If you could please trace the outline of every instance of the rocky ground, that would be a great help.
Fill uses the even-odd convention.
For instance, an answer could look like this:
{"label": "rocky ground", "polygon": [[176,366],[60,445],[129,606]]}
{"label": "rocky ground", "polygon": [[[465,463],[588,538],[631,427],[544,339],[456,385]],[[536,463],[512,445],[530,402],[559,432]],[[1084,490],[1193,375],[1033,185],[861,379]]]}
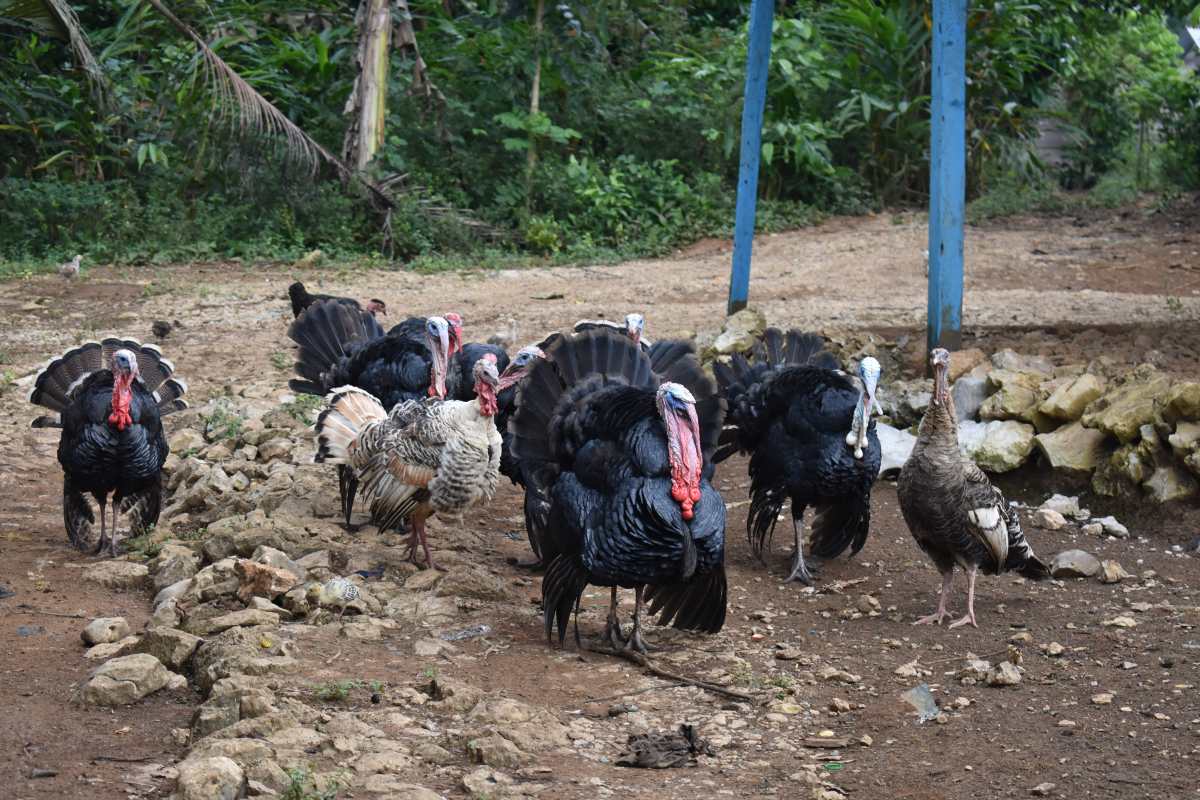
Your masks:
{"label": "rocky ground", "polygon": [[[114,562],[69,551],[62,530],[54,435],[26,428],[33,413],[15,386],[0,397],[3,419],[0,596],[0,698],[13,721],[0,732],[0,778],[16,798],[263,797],[815,797],[1195,797],[1200,743],[1198,555],[1188,552],[1200,515],[1188,503],[1150,504],[1154,469],[1189,469],[1172,441],[1181,420],[1150,416],[1125,431],[1101,400],[1149,364],[1170,386],[1149,394],[1151,410],[1172,407],[1168,394],[1193,376],[1200,304],[1188,287],[1200,237],[1194,217],[1133,212],[1104,218],[1015,222],[971,233],[968,322],[979,359],[961,374],[984,379],[993,409],[973,425],[1024,425],[1034,442],[1004,484],[1025,502],[1030,540],[1059,576],[1041,585],[1008,576],[981,581],[978,631],[910,626],[932,607],[938,577],[911,542],[886,478],[875,487],[873,536],[857,559],[826,564],[814,589],[782,584],[787,548],[782,536],[766,568],[753,561],[744,542],[746,461],[728,461],[716,480],[729,506],[730,619],[721,635],[703,638],[652,630],[655,665],[726,689],[724,694],[674,682],[600,654],[547,647],[537,605],[539,580],[509,563],[525,556],[519,494],[507,485],[488,510],[430,525],[435,554],[447,573],[420,571],[402,561],[398,540],[367,527],[352,537],[335,524],[336,485],[329,469],[309,464],[312,405],[286,394],[285,289],[291,270],[228,267],[93,269],[72,285],[45,277],[9,284],[0,304],[5,368],[17,383],[42,360],[79,340],[117,333],[148,338],[151,319],[181,322],[161,344],[189,382],[194,409],[171,420],[170,502],[159,529]],[[898,430],[920,409],[921,227],[917,219],[834,220],[816,229],[763,239],[756,252],[755,303],[772,323],[822,329],[846,356],[870,346],[883,356]],[[395,311],[461,310],[472,338],[502,331],[516,341],[586,318],[645,308],[651,335],[695,334],[706,347],[719,333],[726,254],[715,241],[663,262],[585,269],[426,276],[332,270],[304,276],[328,291],[384,297]],[[1094,494],[1094,478],[1050,470],[1040,437],[1074,425],[1104,434],[1104,450],[1131,444],[1150,471],[1118,498]],[[352,576],[362,594],[344,610],[319,590],[333,576]],[[601,627],[608,593],[593,590],[579,618],[585,641]]]}

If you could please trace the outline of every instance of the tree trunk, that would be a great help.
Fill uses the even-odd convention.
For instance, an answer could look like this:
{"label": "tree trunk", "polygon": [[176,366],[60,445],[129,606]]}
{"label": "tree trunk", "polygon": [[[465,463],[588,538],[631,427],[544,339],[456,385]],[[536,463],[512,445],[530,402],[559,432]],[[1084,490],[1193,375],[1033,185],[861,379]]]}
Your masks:
{"label": "tree trunk", "polygon": [[[531,119],[540,111],[540,86],[542,67],[542,43],[544,8],[544,0],[537,0],[535,15],[534,31],[535,37],[534,47],[535,59],[535,67],[531,90],[529,114]],[[527,217],[531,212],[533,176],[537,160],[537,139],[530,130],[528,145],[525,184],[525,209]]]}
{"label": "tree trunk", "polygon": [[385,130],[391,20],[391,0],[362,0],[358,13],[359,39],[357,58],[359,70],[353,89],[344,111],[352,118],[343,145],[344,159],[359,171],[365,169],[384,142]]}

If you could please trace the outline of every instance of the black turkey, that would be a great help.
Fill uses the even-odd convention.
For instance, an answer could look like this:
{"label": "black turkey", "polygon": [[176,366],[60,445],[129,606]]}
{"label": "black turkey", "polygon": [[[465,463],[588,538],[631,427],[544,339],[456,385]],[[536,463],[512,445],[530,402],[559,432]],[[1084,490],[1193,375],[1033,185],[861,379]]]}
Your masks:
{"label": "black turkey", "polygon": [[617,587],[633,588],[636,600],[632,630],[625,646],[643,651],[641,620],[644,599],[660,624],[706,632],[718,632],[725,621],[724,502],[709,482],[713,468],[709,457],[720,431],[724,407],[694,357],[675,365],[671,381],[663,382],[652,372],[650,360],[632,340],[603,329],[557,340],[535,364],[520,387],[516,414],[510,423],[514,454],[549,504],[541,554],[547,565],[542,587],[545,628],[548,640],[556,626],[561,644],[572,612],[589,584],[611,587],[611,600],[604,637],[615,647],[622,637],[617,611]]}
{"label": "black turkey", "polygon": [[364,304],[351,298],[341,297],[325,294],[315,294],[308,292],[302,282],[297,281],[289,286],[288,292],[293,312],[294,318],[298,318],[302,312],[314,304],[328,300],[332,300],[359,310],[365,310],[373,316],[379,314],[386,315],[386,304],[383,300],[372,298]]}
{"label": "black turkey", "polygon": [[819,337],[793,330],[784,335],[776,329],[767,329],[749,361],[738,353],[729,364],[714,363],[714,372],[729,410],[716,459],[718,463],[738,451],[750,454],[751,502],[747,520],[747,531],[752,551],[762,560],[784,502],[790,501],[794,533],[792,568],[784,582],[798,580],[811,585],[812,576],[803,554],[804,511],[810,506],[815,508],[811,539],[811,556],[830,560],[849,548],[852,555],[860,551],[868,537],[871,513],[870,494],[881,464],[881,449],[871,416],[880,369],[876,359],[866,356],[859,365],[859,384],[842,371]]}
{"label": "black turkey", "polygon": [[[117,555],[117,526],[119,513],[128,513],[132,532],[140,536],[156,524],[161,510],[162,468],[169,451],[160,417],[187,407],[182,398],[187,384],[173,377],[174,367],[156,346],[129,339],[110,338],[77,346],[47,364],[37,375],[28,400],[55,413],[34,419],[33,426],[62,428],[57,457],[64,472],[63,493],[64,522],[70,543],[83,550],[90,538],[96,517],[85,496],[91,494],[99,505],[101,526],[95,552],[100,553],[107,544],[109,555]],[[106,509],[110,494],[113,509],[111,530],[106,521]]]}
{"label": "black turkey", "polygon": [[639,313],[630,313],[625,316],[623,324],[608,320],[578,320],[573,327],[573,333],[582,333],[593,330],[603,329],[625,335],[645,351],[650,349],[652,342],[644,337],[645,320],[643,315]]}
{"label": "black turkey", "polygon": [[899,474],[898,495],[903,517],[918,545],[929,555],[943,576],[937,611],[918,620],[916,624],[939,623],[952,613],[947,608],[956,564],[968,575],[968,613],[949,627],[970,624],[977,627],[974,609],[974,587],[979,569],[994,575],[1011,570],[1034,580],[1049,578],[1049,569],[1035,554],[1022,533],[1019,515],[977,465],[962,455],[958,446],[957,419],[947,374],[951,354],[938,347],[931,354],[935,385],[933,398],[921,421],[915,447]]}

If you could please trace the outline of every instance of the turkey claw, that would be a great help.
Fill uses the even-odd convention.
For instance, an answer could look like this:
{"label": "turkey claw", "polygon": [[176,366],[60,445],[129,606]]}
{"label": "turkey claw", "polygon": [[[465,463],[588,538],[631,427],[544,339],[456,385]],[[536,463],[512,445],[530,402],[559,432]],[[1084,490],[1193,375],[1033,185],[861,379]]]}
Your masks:
{"label": "turkey claw", "polygon": [[949,625],[950,629],[956,628],[965,625],[969,624],[973,627],[979,628],[973,613],[968,613],[967,615]]}

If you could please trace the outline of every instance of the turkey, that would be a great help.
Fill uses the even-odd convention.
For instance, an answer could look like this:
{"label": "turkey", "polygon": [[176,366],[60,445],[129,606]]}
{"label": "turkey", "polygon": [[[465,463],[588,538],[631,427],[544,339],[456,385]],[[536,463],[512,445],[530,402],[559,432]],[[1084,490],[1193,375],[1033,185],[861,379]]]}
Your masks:
{"label": "turkey", "polygon": [[60,276],[68,279],[72,279],[78,277],[81,271],[81,255],[77,254],[69,261],[59,265],[58,270]]}
{"label": "turkey", "polygon": [[[117,525],[119,513],[129,513],[132,532],[140,536],[157,522],[161,507],[162,467],[169,451],[160,418],[188,406],[182,399],[187,384],[172,376],[175,368],[156,346],[129,339],[110,338],[77,346],[51,361],[38,373],[28,400],[55,413],[34,419],[33,426],[62,428],[57,457],[64,471],[63,494],[64,521],[69,541],[82,550],[93,531],[95,516],[85,496],[91,494],[100,509],[100,533],[95,552],[100,553],[107,543],[109,555],[117,555]],[[113,510],[111,531],[105,517],[110,494]]]}
{"label": "turkey", "polygon": [[810,555],[830,560],[849,548],[852,555],[860,551],[868,536],[871,512],[869,495],[880,468],[881,449],[871,416],[881,366],[869,356],[860,363],[858,384],[842,371],[819,337],[793,330],[785,335],[773,328],[765,331],[750,360],[736,354],[728,365],[717,362],[713,370],[730,411],[715,460],[719,463],[736,452],[749,453],[751,482],[747,532],[752,551],[762,560],[784,502],[790,501],[794,533],[794,547],[791,570],[785,581],[813,582],[803,554],[805,509],[814,506]]}
{"label": "turkey", "polygon": [[548,640],[556,627],[561,645],[570,618],[588,584],[612,588],[604,639],[615,648],[622,638],[617,609],[617,587],[635,590],[634,624],[625,646],[643,653],[642,612],[644,601],[662,625],[705,632],[719,632],[725,620],[724,503],[709,481],[713,470],[709,457],[720,431],[724,407],[693,356],[673,365],[670,381],[659,381],[642,349],[630,339],[607,330],[594,330],[556,340],[531,369],[520,388],[517,411],[510,424],[513,452],[534,488],[549,499],[541,555],[547,565],[542,587],[545,629]]}
{"label": "turkey", "polygon": [[645,350],[649,350],[652,345],[651,341],[643,337],[645,323],[644,316],[639,313],[626,314],[623,325],[609,320],[579,320],[573,327],[573,333],[582,333],[593,330],[602,329],[613,331],[625,335]]}
{"label": "turkey", "polygon": [[961,455],[958,444],[957,419],[947,374],[950,360],[949,351],[938,347],[931,354],[935,385],[933,397],[921,421],[914,449],[899,473],[898,498],[903,517],[918,545],[931,557],[943,577],[936,612],[920,619],[915,624],[939,623],[952,613],[947,608],[956,564],[968,574],[968,609],[966,615],[949,626],[977,625],[974,609],[975,580],[980,569],[993,575],[1012,570],[1035,581],[1051,577],[1047,566],[1037,558],[1022,532],[1018,513],[973,462]]}
{"label": "turkey", "polygon": [[362,304],[352,298],[340,297],[324,294],[313,294],[308,292],[302,282],[297,281],[289,286],[288,292],[293,312],[294,318],[298,318],[304,311],[314,304],[328,300],[332,300],[356,309],[365,310],[373,316],[381,314],[386,316],[386,302],[373,298]]}
{"label": "turkey", "polygon": [[388,413],[377,399],[360,388],[345,386],[332,390],[326,399],[327,407],[319,416],[314,430],[318,446],[315,462],[341,464],[351,469],[372,503],[372,516],[384,530],[410,521],[412,528],[409,556],[415,560],[418,545],[423,548],[427,566],[436,568],[425,535],[425,521],[433,514],[458,515],[470,507],[493,498],[498,482],[501,440],[493,419],[497,409],[496,390],[499,378],[493,359],[486,357],[478,361],[473,371],[476,398],[469,402],[437,399],[411,400],[400,403]]}
{"label": "turkey", "polygon": [[[324,396],[337,387],[355,386],[371,394],[388,410],[402,402],[428,396],[443,398],[447,395],[446,380],[452,345],[451,324],[443,317],[419,318],[422,332],[417,335],[415,323],[385,334],[374,317],[364,311],[331,299],[313,305],[292,323],[287,335],[299,345],[295,369],[300,377],[288,382],[294,392]],[[349,528],[357,487],[352,470],[339,466],[339,490],[345,523]]]}
{"label": "turkey", "polygon": [[447,378],[447,398],[465,401],[475,399],[474,390],[473,369],[480,359],[490,356],[494,359],[498,372],[506,370],[510,363],[509,356],[503,347],[487,343],[469,342],[460,345],[460,349],[456,352],[450,362]]}

